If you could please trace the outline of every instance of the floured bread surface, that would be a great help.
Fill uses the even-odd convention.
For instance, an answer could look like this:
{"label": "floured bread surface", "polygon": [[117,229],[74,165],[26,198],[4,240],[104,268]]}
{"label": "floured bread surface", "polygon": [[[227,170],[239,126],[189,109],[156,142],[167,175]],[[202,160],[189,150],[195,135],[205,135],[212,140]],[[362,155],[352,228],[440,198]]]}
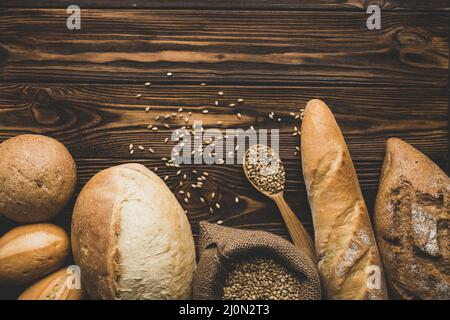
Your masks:
{"label": "floured bread surface", "polygon": [[108,169],[99,173],[90,180],[81,193],[74,209],[72,238],[75,260],[80,265],[84,282],[90,296],[97,299],[186,299],[190,297],[192,280],[195,269],[195,248],[189,223],[182,208],[175,197],[161,179],[143,166],[136,164],[127,164]]}
{"label": "floured bread surface", "polygon": [[391,291],[396,297],[404,299],[450,299],[450,236],[449,232],[450,210],[450,179],[440,168],[424,155],[410,145],[398,139],[388,139],[380,186],[376,201],[375,219],[376,223],[377,238]]}

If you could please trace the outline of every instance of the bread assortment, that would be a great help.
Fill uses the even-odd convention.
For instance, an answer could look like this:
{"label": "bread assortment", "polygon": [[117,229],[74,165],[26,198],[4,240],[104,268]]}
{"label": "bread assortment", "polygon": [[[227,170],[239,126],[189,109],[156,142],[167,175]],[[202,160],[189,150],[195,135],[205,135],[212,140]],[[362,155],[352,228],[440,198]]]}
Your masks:
{"label": "bread assortment", "polygon": [[[75,162],[69,152],[60,142],[48,137],[37,135],[21,135],[0,143],[0,214],[18,223],[35,223],[15,227],[0,237],[0,291],[9,286],[28,286],[19,297],[20,300],[143,299],[190,299],[196,265],[195,243],[185,211],[162,179],[142,165],[129,163],[109,168],[96,173],[83,187],[73,209],[70,239],[63,229],[53,224],[41,222],[50,220],[59,214],[73,196],[77,181]],[[321,279],[322,299],[450,299],[450,247],[449,236],[450,206],[450,179],[437,165],[409,144],[399,139],[388,139],[374,214],[374,230],[360,187],[353,163],[342,133],[331,111],[323,101],[315,99],[307,103],[301,128],[301,147],[302,169],[314,225],[318,272]],[[206,172],[194,186],[202,187]],[[270,285],[264,287],[268,296],[273,297]],[[68,266],[71,251],[76,265]],[[264,266],[264,273],[277,271]],[[221,253],[227,250],[213,243]],[[183,201],[190,201],[188,193]],[[131,143],[130,154],[135,152]],[[316,263],[309,261],[315,269]]]}
{"label": "bread assortment", "polygon": [[[325,103],[319,100],[312,100],[307,104],[301,129],[301,149],[303,173],[310,203],[315,231],[316,249],[319,271],[322,280],[325,297],[329,299],[386,299],[387,295],[381,263],[370,220],[361,191],[354,166],[342,134],[331,112]],[[371,283],[372,270],[378,278],[373,280],[377,283]]]}
{"label": "bread assortment", "polygon": [[61,267],[69,254],[70,247],[68,235],[63,229],[55,225],[46,223],[21,226],[12,229],[0,238],[0,285],[12,285],[27,284]]}
{"label": "bread assortment", "polygon": [[155,174],[140,164],[126,164],[104,170],[95,175],[85,186],[78,197],[73,214],[71,237],[74,257],[82,272],[82,279],[91,298],[98,299],[188,299],[191,295],[191,286],[196,265],[194,243],[189,223],[182,207],[163,181]]}
{"label": "bread assortment", "polygon": [[403,299],[450,299],[450,251],[449,232],[450,210],[450,179],[439,167],[423,154],[407,143],[399,139],[388,139],[386,146],[386,151],[375,208],[375,223],[378,242],[392,296]]}
{"label": "bread assortment", "polygon": [[75,190],[76,184],[76,165],[71,155],[64,145],[52,138],[40,135],[25,134],[6,140],[0,144],[0,214],[14,221],[22,223],[28,223],[48,221],[60,212],[71,198]]}
{"label": "bread assortment", "polygon": [[25,290],[18,298],[18,300],[82,300],[86,298],[86,296],[81,282],[78,278],[78,274],[73,270],[69,268],[63,268],[38,281]]}

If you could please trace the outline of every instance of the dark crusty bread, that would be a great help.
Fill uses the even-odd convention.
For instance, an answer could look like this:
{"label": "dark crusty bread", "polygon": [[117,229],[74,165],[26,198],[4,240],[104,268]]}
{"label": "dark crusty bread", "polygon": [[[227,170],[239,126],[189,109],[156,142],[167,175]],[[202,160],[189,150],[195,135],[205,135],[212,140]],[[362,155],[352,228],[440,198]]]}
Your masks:
{"label": "dark crusty bread", "polygon": [[407,143],[399,139],[388,139],[380,184],[376,201],[375,216],[376,231],[378,243],[390,289],[395,297],[406,299],[450,299],[450,243],[449,239],[450,203],[450,181],[447,175],[427,157]]}
{"label": "dark crusty bread", "polygon": [[319,100],[311,100],[307,105],[301,129],[301,145],[303,173],[306,185],[313,218],[319,271],[325,292],[325,297],[329,299],[387,299],[386,288],[380,259],[371,224],[352,161],[342,134],[331,112],[325,103]]}

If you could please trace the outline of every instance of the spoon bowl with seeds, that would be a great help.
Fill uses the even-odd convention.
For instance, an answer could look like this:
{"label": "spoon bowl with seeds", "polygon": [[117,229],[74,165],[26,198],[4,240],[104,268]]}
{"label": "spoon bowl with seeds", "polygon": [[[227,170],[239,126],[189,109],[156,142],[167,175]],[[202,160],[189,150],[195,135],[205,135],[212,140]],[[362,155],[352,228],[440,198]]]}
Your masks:
{"label": "spoon bowl with seeds", "polygon": [[311,238],[300,221],[284,199],[285,177],[285,172],[284,167],[278,155],[274,150],[267,146],[259,144],[255,144],[248,148],[243,160],[243,169],[246,176],[249,181],[257,190],[271,199],[276,203],[287,227],[294,244],[301,249],[315,262],[316,260],[314,247]]}

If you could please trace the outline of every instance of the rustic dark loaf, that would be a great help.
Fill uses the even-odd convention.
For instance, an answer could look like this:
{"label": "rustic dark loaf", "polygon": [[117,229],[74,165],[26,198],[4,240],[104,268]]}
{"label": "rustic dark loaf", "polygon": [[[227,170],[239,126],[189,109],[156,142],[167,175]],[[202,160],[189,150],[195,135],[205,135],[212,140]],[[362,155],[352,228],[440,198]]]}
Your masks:
{"label": "rustic dark loaf", "polygon": [[375,216],[376,234],[389,286],[394,297],[405,299],[450,299],[450,256],[449,251],[450,191],[450,181],[447,175],[435,164],[423,154],[405,142],[399,139],[388,139],[380,184],[376,201]]}

